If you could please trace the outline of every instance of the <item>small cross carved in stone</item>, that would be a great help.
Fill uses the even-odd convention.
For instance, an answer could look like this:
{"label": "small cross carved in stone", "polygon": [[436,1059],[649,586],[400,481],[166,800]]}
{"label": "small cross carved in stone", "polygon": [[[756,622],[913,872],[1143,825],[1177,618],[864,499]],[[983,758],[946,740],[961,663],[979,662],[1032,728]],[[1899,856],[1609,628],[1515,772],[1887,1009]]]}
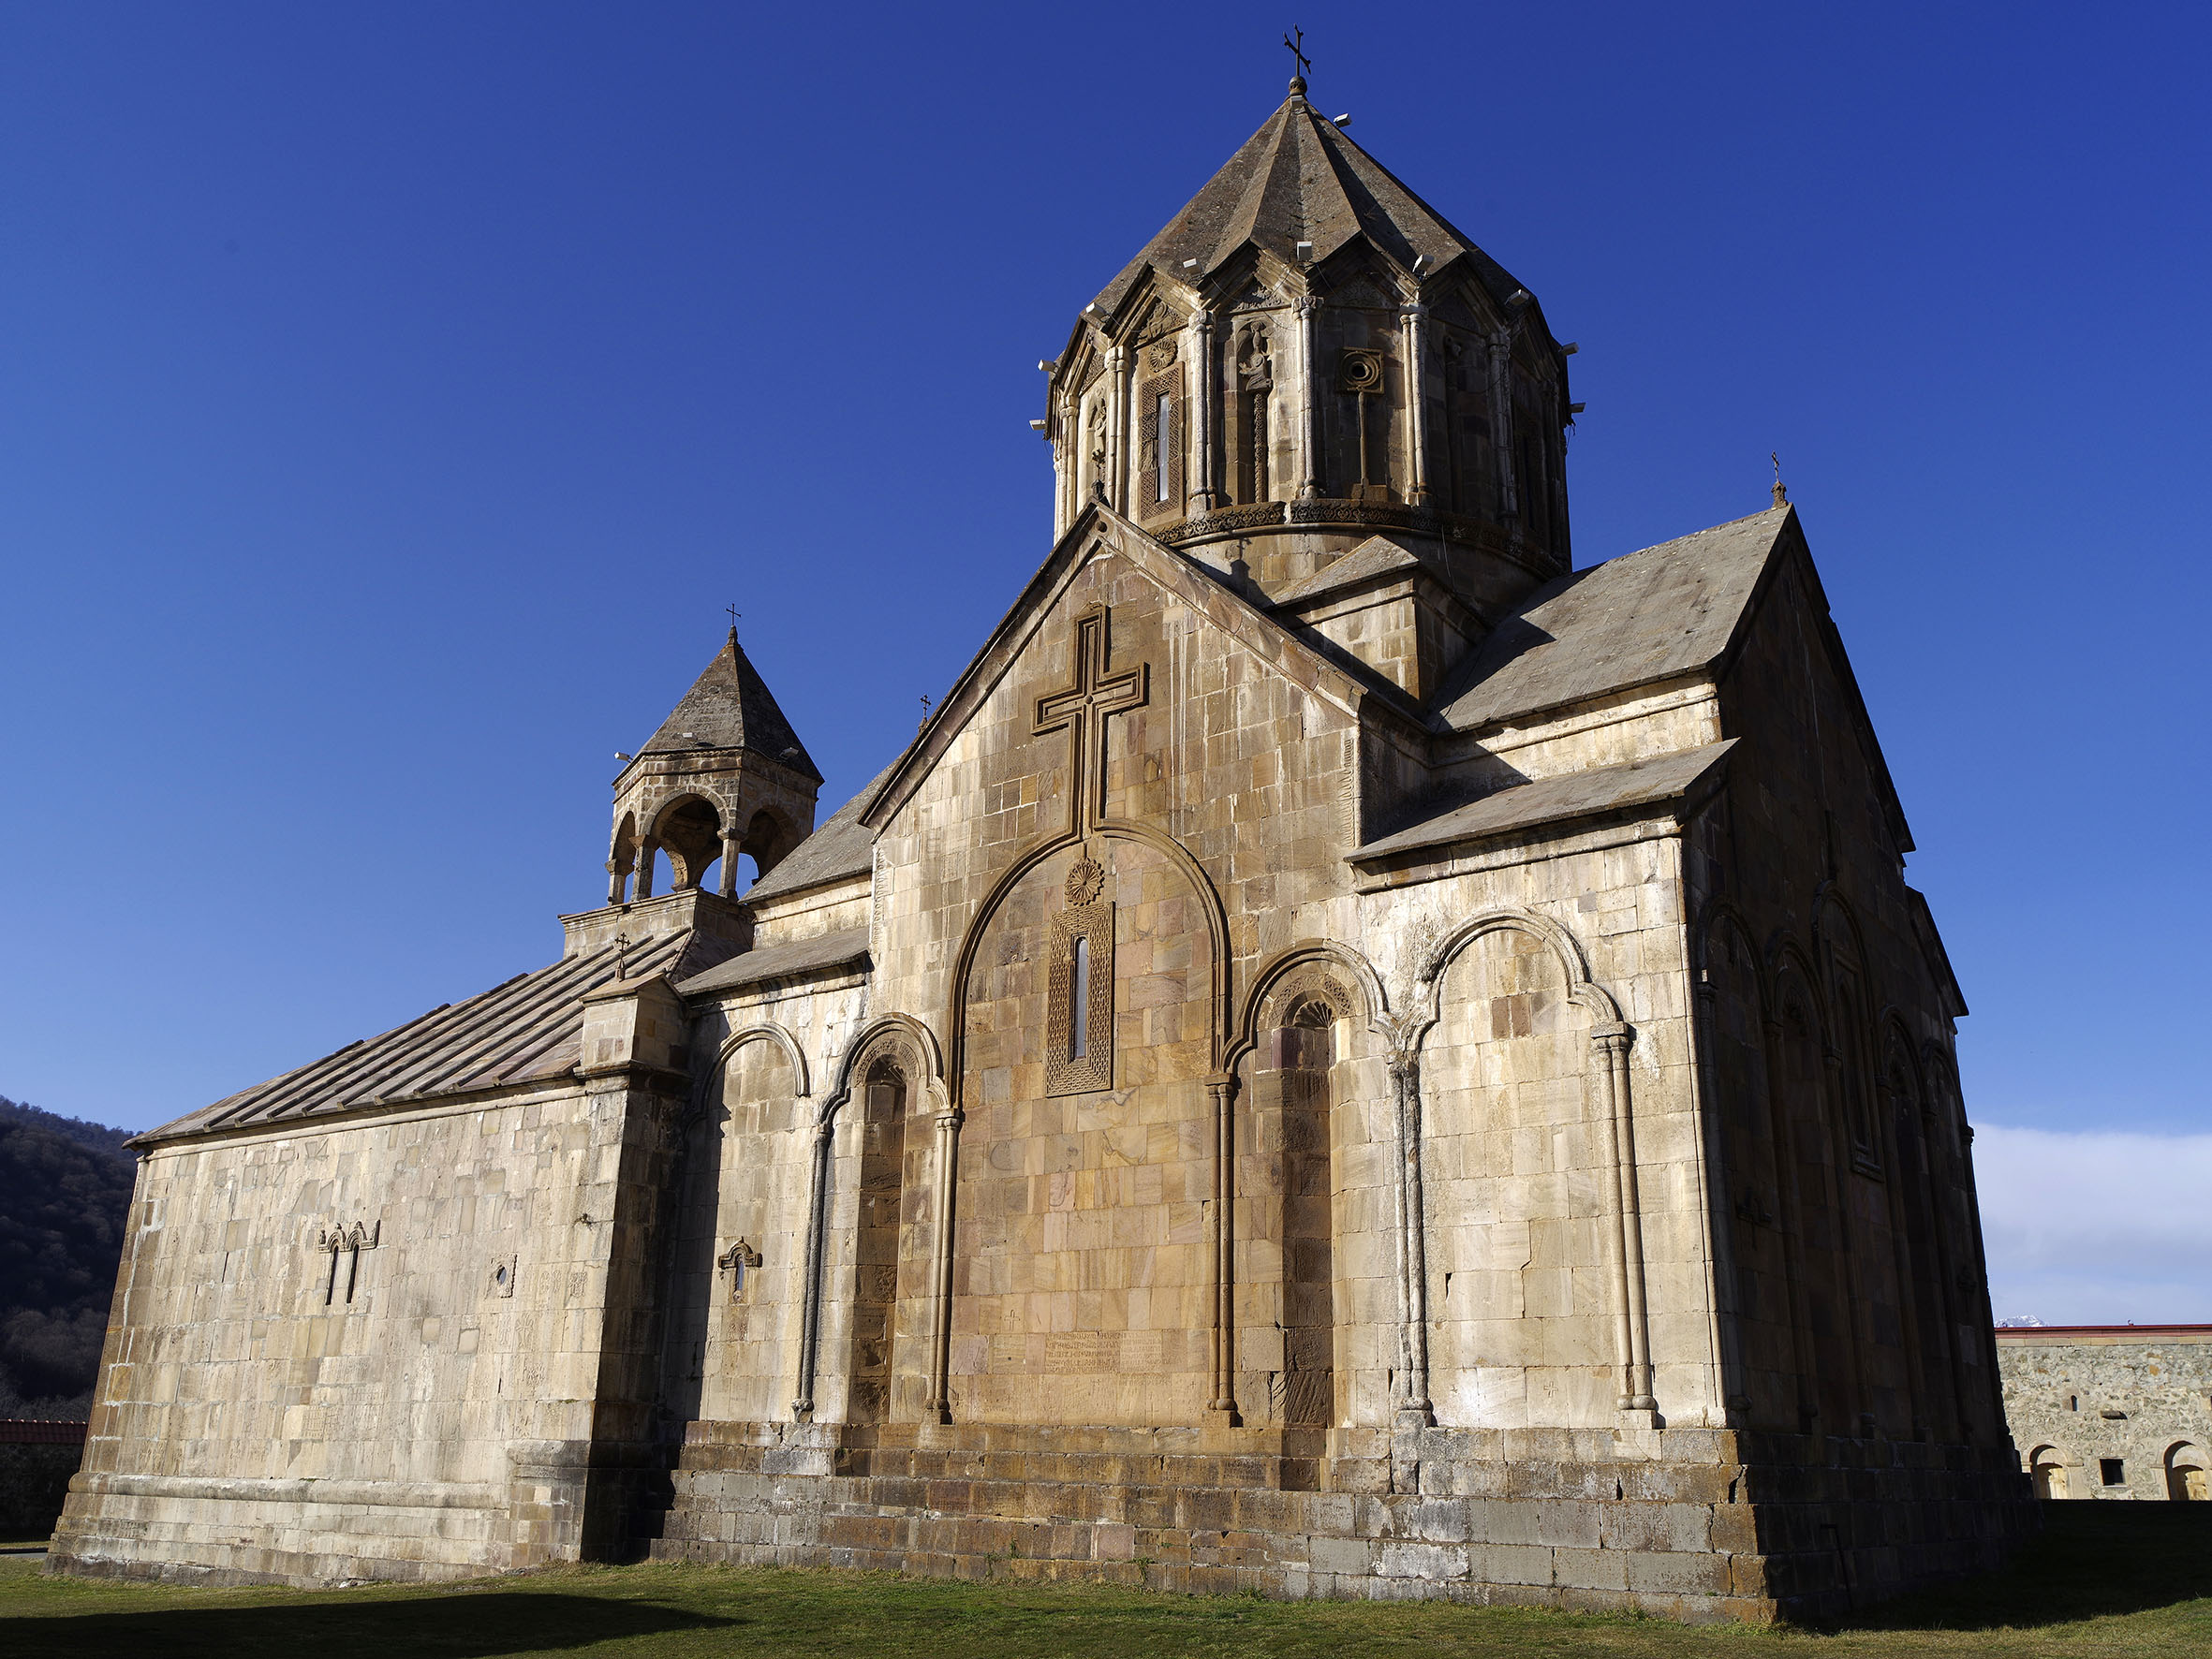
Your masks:
{"label": "small cross carved in stone", "polygon": [[742,1237],[716,1258],[717,1271],[731,1273],[730,1300],[743,1300],[749,1271],[762,1265],[762,1255]]}

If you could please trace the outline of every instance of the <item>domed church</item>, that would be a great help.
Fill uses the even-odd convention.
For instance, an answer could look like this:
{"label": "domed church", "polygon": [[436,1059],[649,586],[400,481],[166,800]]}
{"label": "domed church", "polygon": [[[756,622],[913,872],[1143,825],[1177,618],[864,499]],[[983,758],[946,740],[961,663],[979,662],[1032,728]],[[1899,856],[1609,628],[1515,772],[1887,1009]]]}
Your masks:
{"label": "domed church", "polygon": [[59,1571],[220,1583],[451,1578],[563,1562],[636,1558],[874,1567],[956,1577],[1088,1577],[1168,1590],[1510,1602],[1716,1619],[1821,1613],[1993,1564],[2035,1523],[2003,1418],[1954,1026],[1967,1007],[1905,859],[1914,843],[1792,506],[1577,567],[1565,477],[1571,363],[1535,295],[1311,106],[1297,80],[1280,108],[1072,322],[1044,401],[1055,490],[1050,551],[912,742],[855,798],[824,814],[817,766],[733,635],[615,781],[603,904],[565,917],[559,960],[147,1133],[87,1448],[52,1557]]}

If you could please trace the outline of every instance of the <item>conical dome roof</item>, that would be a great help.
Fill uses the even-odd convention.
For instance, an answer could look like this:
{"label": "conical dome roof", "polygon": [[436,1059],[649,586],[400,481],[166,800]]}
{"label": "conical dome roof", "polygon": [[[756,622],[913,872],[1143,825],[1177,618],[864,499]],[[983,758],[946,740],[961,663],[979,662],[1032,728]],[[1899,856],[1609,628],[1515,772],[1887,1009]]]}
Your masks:
{"label": "conical dome roof", "polygon": [[[1248,244],[1293,263],[1298,242],[1310,242],[1317,263],[1359,236],[1408,271],[1417,256],[1425,257],[1424,280],[1462,258],[1501,304],[1522,286],[1295,92],[1096,299],[1094,315],[1112,316],[1147,267],[1187,282],[1193,274],[1211,275]],[[1195,273],[1183,269],[1187,259],[1198,262]]]}
{"label": "conical dome roof", "polygon": [[734,627],[724,646],[640,753],[644,754],[682,752],[712,748],[745,748],[819,783],[821,776],[759,673],[740,648]]}

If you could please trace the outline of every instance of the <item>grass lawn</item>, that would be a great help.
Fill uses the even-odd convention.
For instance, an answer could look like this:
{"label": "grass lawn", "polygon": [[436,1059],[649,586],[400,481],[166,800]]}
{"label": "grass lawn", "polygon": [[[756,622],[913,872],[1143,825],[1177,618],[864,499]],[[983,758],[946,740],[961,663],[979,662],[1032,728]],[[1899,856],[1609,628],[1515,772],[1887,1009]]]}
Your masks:
{"label": "grass lawn", "polygon": [[1416,1655],[1430,1659],[1579,1654],[1724,1659],[1770,1653],[2057,1656],[2212,1655],[2212,1507],[2080,1503],[2051,1505],[2047,1535],[2001,1575],[1884,1606],[1837,1629],[1683,1628],[1663,1622],[1425,1605],[1187,1598],[1076,1585],[964,1584],[855,1573],[642,1565],[567,1569],[431,1588],[189,1590],[45,1578],[34,1558],[0,1558],[0,1652],[16,1659],[64,1653],[74,1659],[189,1659],[278,1654],[323,1659],[491,1659],[585,1652],[618,1659],[715,1655],[1066,1659],[1140,1659],[1148,1655]]}

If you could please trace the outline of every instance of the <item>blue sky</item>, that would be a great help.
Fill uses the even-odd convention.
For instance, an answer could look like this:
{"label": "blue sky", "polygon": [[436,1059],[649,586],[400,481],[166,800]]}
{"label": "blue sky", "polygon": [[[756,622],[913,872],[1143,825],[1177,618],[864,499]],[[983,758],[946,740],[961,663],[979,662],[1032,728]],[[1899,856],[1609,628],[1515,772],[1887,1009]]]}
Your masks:
{"label": "blue sky", "polygon": [[[641,742],[716,646],[725,607],[828,777],[825,812],[894,752],[1045,552],[1049,458],[1026,426],[1075,313],[1280,100],[1285,16],[1240,7],[966,10],[642,6],[0,5],[0,853],[12,872],[0,970],[0,1093],[111,1123],[144,1126],[553,957],[556,913],[598,900],[613,752]],[[2205,1136],[2204,1021],[2188,989],[2212,911],[2203,870],[2207,327],[2207,14],[2176,7],[1412,7],[1304,11],[1317,102],[1541,297],[1587,404],[1569,459],[1578,560],[1587,563],[1760,508],[1778,449],[1920,844],[1909,875],[1928,893],[1970,1003],[1961,1052],[1976,1120],[2046,1135]]]}

